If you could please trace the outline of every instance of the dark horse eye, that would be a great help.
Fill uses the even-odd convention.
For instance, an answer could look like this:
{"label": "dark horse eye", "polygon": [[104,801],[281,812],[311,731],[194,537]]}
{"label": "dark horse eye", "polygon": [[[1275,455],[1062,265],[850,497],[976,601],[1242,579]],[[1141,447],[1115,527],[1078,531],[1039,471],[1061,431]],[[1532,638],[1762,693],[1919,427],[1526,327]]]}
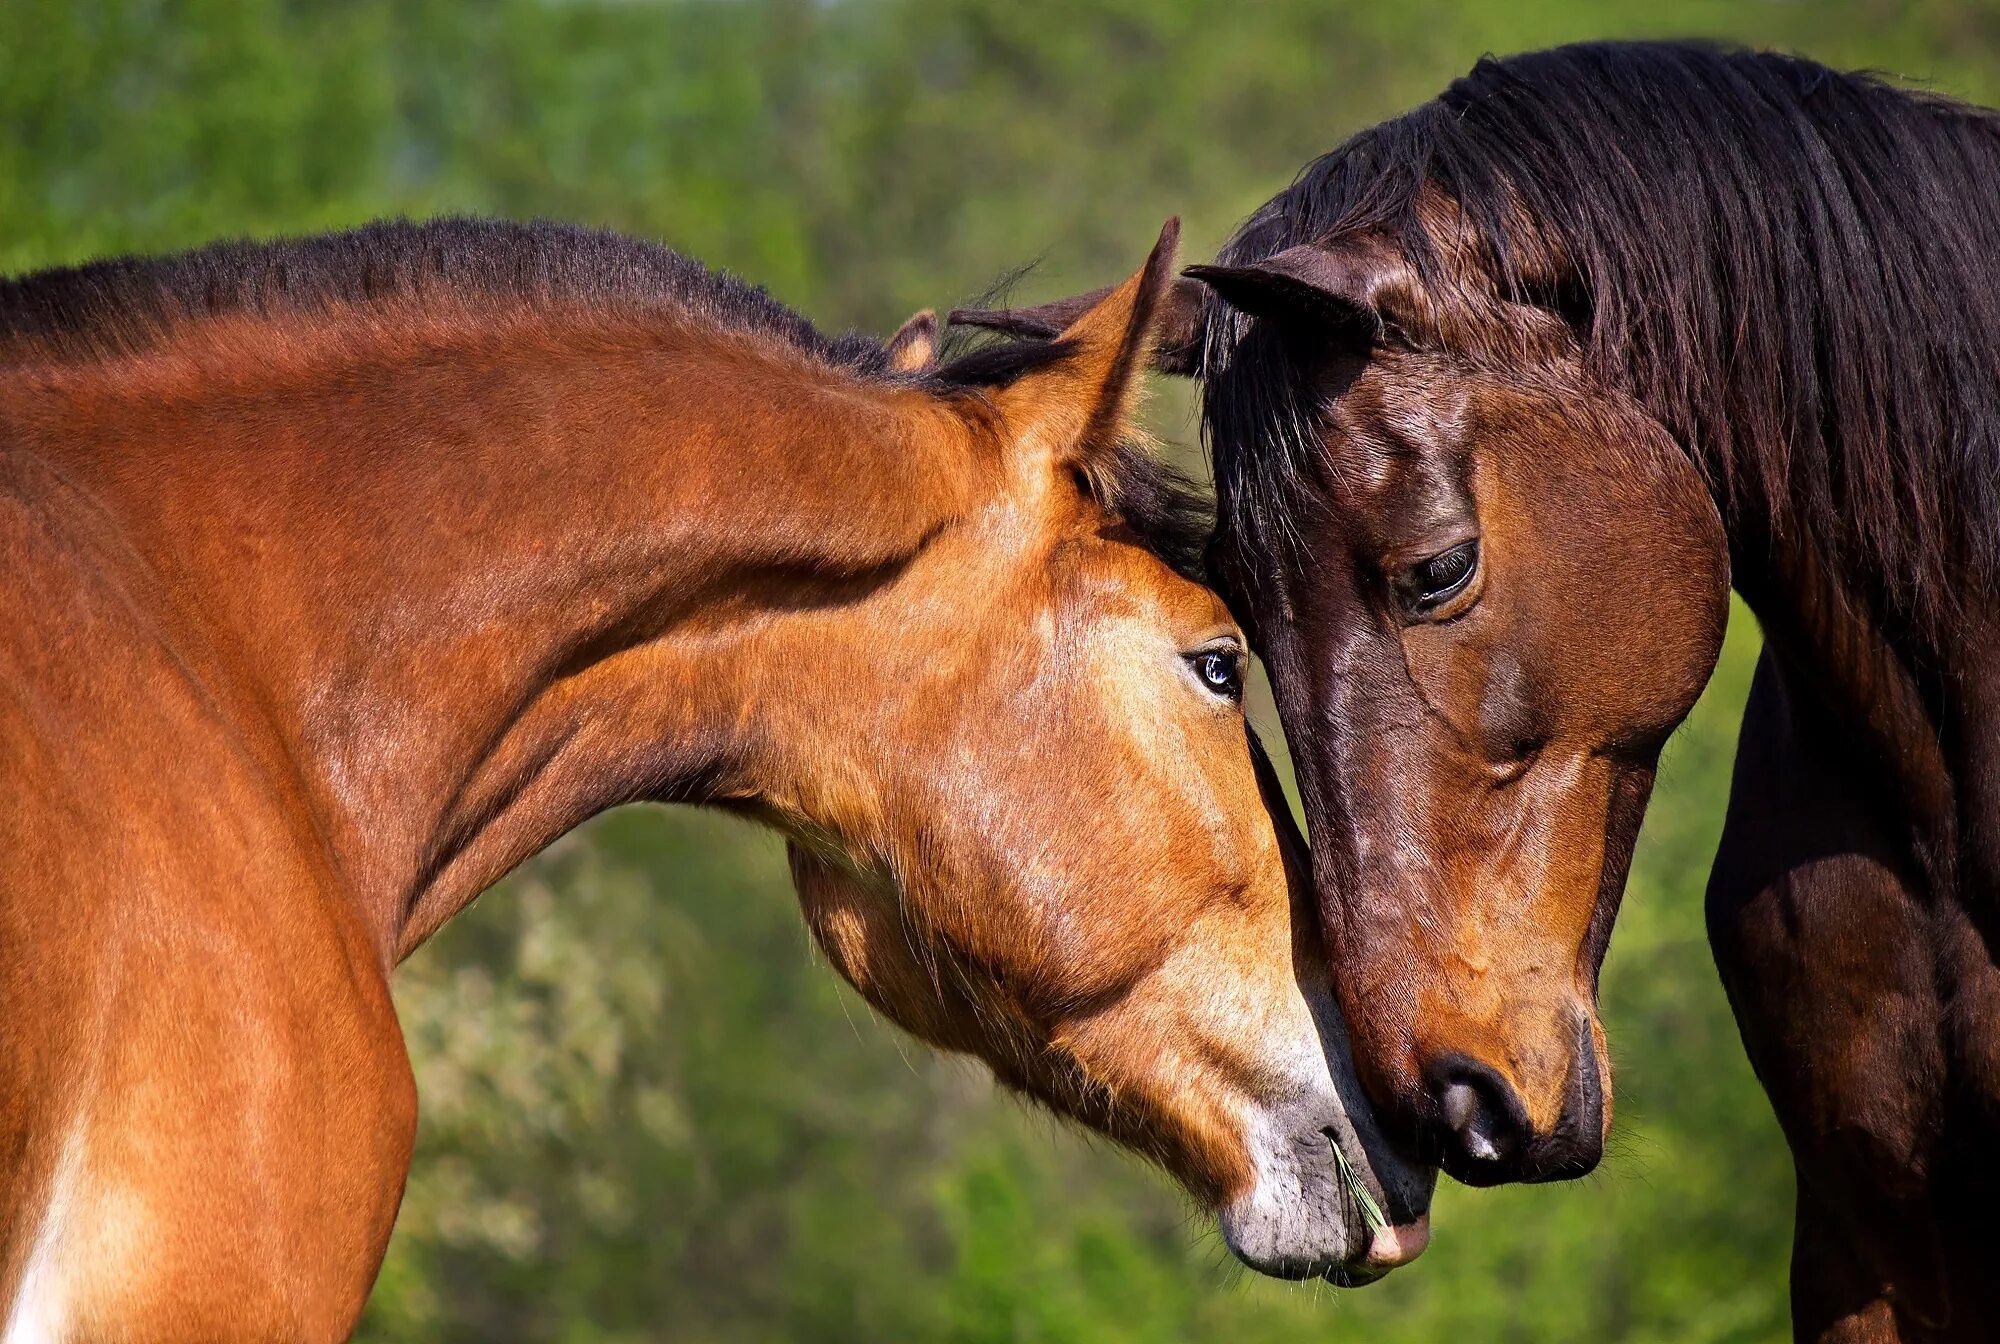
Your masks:
{"label": "dark horse eye", "polygon": [[1233,701],[1240,700],[1243,693],[1241,655],[1239,651],[1227,647],[1202,650],[1188,656],[1188,660],[1205,688],[1212,693]]}
{"label": "dark horse eye", "polygon": [[1404,600],[1414,614],[1427,614],[1465,589],[1477,572],[1479,559],[1479,542],[1475,539],[1452,547],[1420,562],[1411,568],[1402,584]]}

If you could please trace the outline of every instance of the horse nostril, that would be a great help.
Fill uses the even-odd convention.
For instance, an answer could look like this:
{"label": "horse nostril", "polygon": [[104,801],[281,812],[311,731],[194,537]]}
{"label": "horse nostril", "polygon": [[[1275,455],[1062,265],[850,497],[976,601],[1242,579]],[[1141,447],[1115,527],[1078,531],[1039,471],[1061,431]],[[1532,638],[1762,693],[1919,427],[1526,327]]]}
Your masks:
{"label": "horse nostril", "polygon": [[1530,1140],[1524,1107],[1514,1089],[1489,1067],[1463,1057],[1450,1061],[1437,1071],[1434,1096],[1442,1131],[1445,1170],[1467,1183],[1491,1183],[1508,1178]]}
{"label": "horse nostril", "polygon": [[1456,1134],[1466,1155],[1481,1161],[1497,1161],[1500,1154],[1491,1131],[1491,1121],[1475,1087],[1467,1082],[1455,1082],[1447,1086],[1442,1099],[1442,1108],[1447,1127]]}

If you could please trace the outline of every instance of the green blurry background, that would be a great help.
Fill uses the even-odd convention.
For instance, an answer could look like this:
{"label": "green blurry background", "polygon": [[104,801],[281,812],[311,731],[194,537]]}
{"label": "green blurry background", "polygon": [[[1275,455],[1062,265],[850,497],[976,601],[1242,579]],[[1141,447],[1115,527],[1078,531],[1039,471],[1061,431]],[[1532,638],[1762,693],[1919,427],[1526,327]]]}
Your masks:
{"label": "green blurry background", "polygon": [[[1738,620],[1713,689],[1671,750],[1603,984],[1619,1078],[1615,1145],[1598,1176],[1559,1188],[1439,1193],[1434,1248],[1418,1266],[1362,1293],[1269,1283],[1236,1271],[1212,1230],[1154,1172],[1005,1098],[972,1066],[935,1057],[880,1026],[810,953],[772,837],[686,811],[630,810],[608,816],[528,866],[410,961],[397,985],[424,1099],[420,1147],[400,1225],[363,1331],[370,1341],[754,1341],[1760,1340],[1786,1338],[1784,1273],[1792,1214],[1789,1162],[1738,1045],[1701,934],[1700,902],[1756,633]],[[2000,13],[1991,2],[1837,0],[1196,3],[1182,0],[586,0],[132,3],[0,0],[0,272],[133,250],[443,211],[560,216],[645,234],[760,281],[825,325],[886,331],[911,310],[968,298],[1023,261],[1046,260],[1015,292],[1029,298],[1109,281],[1135,266],[1165,214],[1184,215],[1190,256],[1206,255],[1246,212],[1348,132],[1428,97],[1480,55],[1592,36],[1710,34],[1781,46],[2000,102]],[[1186,395],[1168,391],[1153,412],[1164,438],[1193,452]]]}

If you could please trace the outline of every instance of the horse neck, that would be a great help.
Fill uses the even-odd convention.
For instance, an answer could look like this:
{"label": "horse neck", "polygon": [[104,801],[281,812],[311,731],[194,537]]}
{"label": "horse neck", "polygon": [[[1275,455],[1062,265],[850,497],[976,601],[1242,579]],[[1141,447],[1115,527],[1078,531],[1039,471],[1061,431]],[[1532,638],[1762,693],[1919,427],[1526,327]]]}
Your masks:
{"label": "horse neck", "polygon": [[1778,534],[1765,522],[1770,512],[1754,503],[1731,511],[1729,528],[1735,588],[1758,618],[1768,653],[1780,662],[1793,693],[1812,699],[1816,720],[1843,723],[1847,735],[1825,751],[1846,757],[1858,783],[1881,799],[1891,821],[1907,836],[1912,860],[1924,870],[1936,891],[1954,887],[1964,799],[1959,785],[1966,765],[1948,727],[1964,723],[1969,707],[1959,693],[1976,689],[1978,679],[1959,675],[1961,664],[1979,643],[1948,631],[1940,635],[1891,617],[1876,576],[1853,573],[1798,528]]}
{"label": "horse neck", "polygon": [[297,333],[218,329],[200,349],[176,349],[99,370],[40,374],[34,396],[8,395],[43,427],[32,441],[109,516],[162,595],[159,621],[210,694],[266,728],[386,958],[405,954],[514,864],[607,805],[642,798],[754,797],[764,781],[744,776],[757,713],[743,708],[761,633],[796,611],[824,612],[895,572],[966,506],[967,460],[953,421],[929,395],[830,368],[793,349],[655,314],[645,319],[534,317]]}

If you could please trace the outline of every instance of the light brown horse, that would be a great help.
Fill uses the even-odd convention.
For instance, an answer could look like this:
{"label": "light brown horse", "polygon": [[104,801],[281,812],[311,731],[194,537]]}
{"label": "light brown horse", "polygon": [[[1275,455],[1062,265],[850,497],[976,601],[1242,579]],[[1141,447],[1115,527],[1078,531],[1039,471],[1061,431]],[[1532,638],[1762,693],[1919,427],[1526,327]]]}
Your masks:
{"label": "light brown horse", "polygon": [[[0,1337],[25,1340],[339,1340],[353,1327],[389,1236],[411,1150],[417,1098],[386,985],[390,968],[519,861],[606,806],[642,799],[716,804],[762,817],[790,837],[805,915],[835,965],[879,1009],[927,1041],[982,1057],[1003,1081],[1159,1160],[1212,1210],[1242,1257],[1270,1272],[1369,1277],[1421,1250],[1429,1179],[1380,1143],[1357,1095],[1309,906],[1297,904],[1239,707],[1242,636],[1217,598],[1170,567],[1181,500],[1167,475],[1125,446],[1127,413],[1175,252],[1171,227],[1145,268],[1050,347],[935,364],[924,317],[889,344],[825,337],[762,295],[654,246],[567,228],[454,221],[33,275],[0,290]],[[1341,1154],[1397,1225],[1373,1230],[1341,1174]]]}

